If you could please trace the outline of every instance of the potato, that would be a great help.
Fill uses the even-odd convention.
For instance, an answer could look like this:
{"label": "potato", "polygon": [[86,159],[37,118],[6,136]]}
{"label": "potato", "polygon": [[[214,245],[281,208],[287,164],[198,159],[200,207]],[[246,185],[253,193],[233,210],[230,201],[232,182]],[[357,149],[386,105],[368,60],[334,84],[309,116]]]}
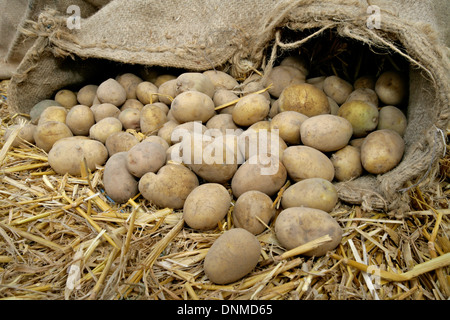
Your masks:
{"label": "potato", "polygon": [[376,129],[378,123],[379,113],[377,107],[371,104],[362,101],[356,100],[346,102],[340,106],[339,110],[337,115],[346,119],[352,124],[353,130],[353,136],[356,138],[360,138],[366,136],[370,132]]}
{"label": "potato", "polygon": [[173,144],[166,150],[166,164],[172,163],[176,162],[174,163],[182,164],[182,159],[183,155],[182,148],[182,143],[180,142]]}
{"label": "potato", "polygon": [[300,70],[304,76],[304,77],[308,77],[309,72],[306,59],[303,57],[295,55],[291,55],[286,57],[282,59],[279,65],[282,66],[288,66],[296,68]]}
{"label": "potato", "polygon": [[233,228],[223,233],[213,244],[206,254],[204,261],[204,272],[211,282],[218,284],[229,284],[242,278],[252,271],[256,266],[260,257],[261,245],[255,236],[246,230],[241,228]]}
{"label": "potato", "polygon": [[335,115],[337,115],[339,108],[339,106],[332,98],[328,97],[327,96],[330,108],[330,114]]}
{"label": "potato", "polygon": [[103,183],[106,194],[114,201],[118,203],[123,203],[134,197],[138,194],[138,182],[133,175],[128,172],[126,165],[127,152],[119,152],[110,157],[106,162],[103,174]]}
{"label": "potato", "polygon": [[251,125],[266,118],[269,112],[270,108],[270,103],[263,95],[254,93],[245,96],[235,105],[233,110],[232,115],[233,120],[237,125],[246,127]]}
{"label": "potato", "polygon": [[77,93],[77,100],[79,104],[84,105],[90,107],[92,106],[99,86],[91,84],[90,85],[86,85],[81,88],[80,89]]}
{"label": "potato", "polygon": [[215,229],[220,221],[226,216],[231,205],[231,198],[226,188],[220,184],[214,183],[205,183],[195,188],[188,196],[185,201],[183,208],[183,217],[187,225],[193,229],[202,231]]}
{"label": "potato", "polygon": [[168,106],[164,103],[160,102],[156,102],[150,105],[157,106],[159,108],[167,115],[170,109],[169,106]]}
{"label": "potato", "polygon": [[317,76],[319,77],[310,78],[306,80],[306,83],[313,85],[317,88],[321,90],[323,90],[324,81],[326,77],[327,76]]}
{"label": "potato", "polygon": [[220,89],[224,89],[231,90],[238,86],[239,84],[235,78],[234,78],[230,75],[222,71],[214,70],[208,70],[203,72],[203,75],[207,76],[214,86],[215,90]]}
{"label": "potato", "polygon": [[35,128],[33,135],[35,142],[36,146],[44,150],[45,152],[49,152],[55,142],[63,138],[71,137],[73,135],[70,129],[65,123],[58,121],[47,121],[40,124]]}
{"label": "potato", "polygon": [[124,73],[116,77],[117,82],[125,89],[126,93],[126,98],[129,99],[136,99],[137,97],[136,93],[136,89],[139,84],[139,83],[143,82],[143,79],[136,75],[132,73]]}
{"label": "potato", "polygon": [[324,114],[311,117],[303,122],[300,128],[300,134],[301,140],[304,145],[312,147],[320,151],[325,152],[336,151],[346,146],[353,134],[353,128],[351,123],[345,118],[329,114]]}
{"label": "potato", "polygon": [[20,129],[20,125],[12,125],[10,126],[6,129],[4,137],[5,141],[7,141],[10,136],[14,131],[15,129],[19,130],[19,131],[16,137],[13,141],[11,145],[13,147],[26,146],[26,142],[33,144],[35,143],[34,136],[34,132],[37,126],[31,123],[26,123],[28,124],[24,124]]}
{"label": "potato", "polygon": [[197,72],[187,72],[180,74],[177,78],[177,95],[185,92],[192,91],[203,93],[212,99],[215,91],[215,87],[212,81],[205,75],[201,73]]}
{"label": "potato", "polygon": [[359,88],[351,92],[346,101],[346,102],[356,100],[358,100],[373,104],[374,106],[378,107],[379,101],[378,102],[378,97],[375,91],[371,89],[367,88]]}
{"label": "potato", "polygon": [[161,167],[157,173],[149,172],[142,176],[139,182],[139,190],[144,198],[161,208],[168,207],[174,209],[182,209],[185,201],[188,196],[199,184],[198,178],[192,171],[181,164],[167,164]]}
{"label": "potato", "polygon": [[232,214],[233,221],[235,226],[246,230],[255,235],[262,233],[275,215],[276,211],[271,198],[265,193],[256,190],[252,190],[241,194],[235,203]]}
{"label": "potato", "polygon": [[59,90],[55,95],[54,100],[60,103],[64,108],[69,109],[78,104],[77,97],[77,96],[73,91],[66,89],[62,89],[64,90]]}
{"label": "potato", "polygon": [[359,149],[360,149],[361,146],[365,138],[366,137],[361,137],[363,138],[357,138],[350,140],[349,145],[353,146]]}
{"label": "potato", "polygon": [[127,109],[131,109],[131,108],[139,110],[143,110],[141,109],[145,106],[139,100],[135,99],[127,99],[123,105],[121,106],[120,110],[123,111]]}
{"label": "potato", "polygon": [[145,138],[142,142],[149,142],[156,143],[162,146],[165,151],[169,148],[169,145],[166,140],[165,140],[161,137],[152,135]]}
{"label": "potato", "polygon": [[122,105],[126,101],[127,97],[126,91],[122,85],[114,79],[110,78],[100,84],[97,90],[97,96],[98,100],[102,103],[110,103],[118,107]]}
{"label": "potato", "polygon": [[151,82],[147,81],[142,81],[144,82],[139,83],[136,88],[136,96],[139,101],[144,105],[151,104],[159,101],[158,88],[158,87]]}
{"label": "potato", "polygon": [[200,121],[205,124],[210,118],[216,114],[215,111],[214,103],[211,98],[207,95],[201,92],[197,91],[185,91],[185,92],[178,94],[172,102],[171,107],[172,114],[178,123],[183,123],[193,121]]}
{"label": "potato", "polygon": [[335,169],[335,179],[338,181],[347,181],[361,176],[363,171],[361,162],[360,149],[357,147],[350,145],[348,145],[332,154],[330,159]]}
{"label": "potato", "polygon": [[375,88],[375,84],[376,80],[374,76],[370,75],[364,75],[355,80],[353,86],[355,90],[362,88],[368,88],[374,90]]}
{"label": "potato", "polygon": [[405,144],[403,138],[395,131],[387,129],[381,129],[368,134],[361,146],[361,162],[364,169],[373,174],[380,174],[385,173],[394,168],[402,159],[405,148]]}
{"label": "potato", "polygon": [[108,136],[105,142],[106,147],[110,156],[116,153],[121,152],[125,152],[131,149],[135,145],[139,144],[139,140],[133,134],[122,131],[118,131],[120,132],[115,132]]}
{"label": "potato", "polygon": [[[242,95],[246,95],[258,92],[266,88],[259,82],[251,82],[247,84],[246,84],[242,90]],[[267,99],[270,101],[271,97],[270,93],[267,91],[265,91],[259,94],[263,95]]]}
{"label": "potato", "polygon": [[203,135],[208,131],[207,127],[200,122],[198,121],[189,121],[191,122],[187,122],[180,124],[178,124],[173,130],[170,138],[172,143],[176,143],[182,141],[183,138],[188,135],[190,138],[190,135],[195,134]]}
{"label": "potato", "polygon": [[407,119],[403,111],[398,108],[394,106],[383,106],[379,111],[379,119],[378,121],[377,130],[384,129],[390,129],[396,131],[402,138],[405,133],[407,125]]}
{"label": "potato", "polygon": [[270,123],[272,123],[268,120],[262,120],[253,124],[246,130],[244,131],[248,132],[253,131],[258,132],[261,130],[270,131]]}
{"label": "potato", "polygon": [[281,159],[284,151],[287,147],[286,143],[283,140],[278,134],[263,129],[256,131],[250,128],[247,130],[238,137],[238,143],[239,149],[242,154],[246,160],[255,155],[264,155],[269,154],[280,159]]}
{"label": "potato", "polygon": [[179,123],[171,120],[168,120],[168,121],[164,123],[162,127],[158,130],[158,137],[162,138],[169,146],[173,144],[172,143],[171,137],[174,130],[178,125],[179,127]]}
{"label": "potato", "polygon": [[142,133],[147,135],[156,134],[159,129],[167,122],[167,117],[164,111],[160,108],[154,105],[145,105],[141,111],[140,118],[140,129]]}
{"label": "potato", "polygon": [[407,83],[405,77],[400,73],[396,71],[386,71],[379,76],[375,84],[375,91],[382,102],[387,105],[392,105],[396,106],[404,102],[407,96]]}
{"label": "potato", "polygon": [[134,176],[138,178],[142,177],[145,173],[150,172],[156,173],[166,162],[166,150],[161,144],[149,141],[144,141],[134,145],[127,150],[126,163],[127,168],[130,173]]}
{"label": "potato", "polygon": [[90,128],[89,133],[89,137],[92,139],[97,140],[103,143],[106,143],[106,139],[113,133],[122,131],[122,124],[118,118],[112,117],[106,117],[98,122]]}
{"label": "potato", "polygon": [[37,124],[42,113],[47,107],[53,106],[57,106],[62,107],[62,105],[56,101],[49,99],[48,99],[40,101],[31,108],[30,113],[31,123],[33,124]]}
{"label": "potato", "polygon": [[272,196],[277,193],[286,181],[287,177],[286,168],[277,156],[266,157],[259,155],[255,155],[251,157],[238,168],[231,181],[231,185],[234,196],[237,198],[244,193],[251,190],[261,191],[269,196]]}
{"label": "potato", "polygon": [[331,182],[322,178],[308,178],[295,183],[287,188],[282,195],[281,204],[284,209],[295,207],[308,207],[322,210],[326,212],[331,212],[337,203],[338,199],[337,189]]}
{"label": "potato", "polygon": [[82,173],[81,168],[81,164],[85,159],[87,166],[87,168],[92,172],[96,170],[97,166],[103,166],[106,162],[108,158],[108,152],[105,146],[101,142],[84,137],[69,137],[58,140],[51,149],[48,155],[48,160],[51,167],[56,173],[63,175],[67,173],[74,176],[80,176]]}
{"label": "potato", "polygon": [[239,129],[234,122],[231,114],[217,114],[210,118],[206,124],[207,129],[216,129],[221,133],[223,134],[230,133],[234,132]]}
{"label": "potato", "polygon": [[176,97],[177,93],[177,81],[176,79],[172,79],[161,84],[158,88],[158,95],[159,101],[160,101],[168,105],[170,105],[173,99]]}
{"label": "potato", "polygon": [[140,127],[141,111],[138,109],[133,108],[129,108],[124,110],[120,112],[118,118],[122,124],[122,125],[125,130],[132,129],[138,131],[140,131]]}
{"label": "potato", "polygon": [[292,207],[282,211],[278,216],[275,222],[275,233],[278,240],[282,246],[288,250],[292,249],[326,235],[330,236],[332,240],[324,243],[318,247],[302,254],[306,256],[314,256],[319,257],[336,248],[341,241],[343,232],[338,223],[326,212],[319,209],[303,207]]}
{"label": "potato", "polygon": [[293,181],[297,182],[304,179],[311,178],[322,178],[329,181],[332,181],[334,177],[334,167],[329,158],[325,154],[320,151],[308,146],[299,145],[297,146],[290,146],[283,151],[282,162],[289,176]]}
{"label": "potato", "polygon": [[280,114],[279,105],[279,99],[275,99],[277,100],[271,100],[271,105],[270,110],[268,116],[271,119],[275,117],[279,112]]}
{"label": "potato", "polygon": [[65,123],[66,121],[67,113],[67,109],[63,107],[55,106],[52,106],[48,107],[44,110],[42,112],[38,122],[38,125],[47,121],[57,121]]}
{"label": "potato", "polygon": [[270,131],[279,130],[279,136],[288,144],[298,144],[301,142],[300,135],[300,128],[302,124],[308,117],[305,115],[295,111],[286,111],[278,113],[276,116],[274,116],[270,122]]}
{"label": "potato", "polygon": [[[219,89],[214,92],[213,100],[215,107],[218,107],[239,99],[239,98],[236,94],[231,91],[224,89]],[[227,107],[219,109],[218,111],[219,113],[232,114],[232,112],[236,103],[234,103]]]}
{"label": "potato", "polygon": [[118,117],[120,113],[121,112],[119,108],[113,104],[109,103],[104,103],[100,104],[93,105],[90,110],[93,112],[95,120],[97,123],[103,119],[109,117],[113,117],[118,118]]}
{"label": "potato", "polygon": [[262,83],[264,87],[272,86],[268,91],[270,95],[276,98],[279,98],[283,90],[287,87],[293,84],[305,83],[305,76],[302,71],[294,67],[290,66],[274,66],[267,76],[267,77]]}
{"label": "potato", "polygon": [[162,74],[157,76],[153,83],[159,88],[160,86],[169,81],[176,80],[177,78],[178,77],[172,74]]}
{"label": "potato", "polygon": [[85,105],[76,105],[71,108],[67,114],[66,119],[66,124],[70,129],[74,135],[86,136],[89,135],[89,131],[91,127],[95,124],[95,119],[94,114],[91,109],[91,108]]}
{"label": "potato", "polygon": [[353,90],[353,85],[341,78],[333,75],[334,76],[329,76],[325,78],[323,85],[323,90],[327,96],[331,98],[339,105],[343,104]]}
{"label": "potato", "polygon": [[279,100],[279,108],[280,112],[287,111],[297,111],[309,117],[320,114],[330,114],[330,108],[328,99],[323,91],[310,84],[305,83],[301,84],[297,84],[286,87],[281,94]]}

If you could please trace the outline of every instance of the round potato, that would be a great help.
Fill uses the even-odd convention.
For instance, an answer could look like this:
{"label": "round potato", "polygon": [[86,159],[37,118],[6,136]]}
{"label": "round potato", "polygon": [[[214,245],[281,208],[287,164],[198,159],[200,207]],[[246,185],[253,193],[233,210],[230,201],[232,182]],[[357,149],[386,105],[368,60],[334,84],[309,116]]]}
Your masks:
{"label": "round potato", "polygon": [[164,123],[162,127],[158,130],[158,137],[162,138],[169,146],[172,145],[172,139],[171,139],[173,131],[174,131],[177,126],[179,126],[179,123],[172,120],[168,120],[168,121]]}
{"label": "round potato", "polygon": [[139,100],[135,99],[127,99],[123,105],[120,108],[121,111],[125,111],[123,110],[134,108],[132,109],[143,110],[141,109],[145,106]]}
{"label": "round potato", "polygon": [[150,142],[158,144],[162,146],[165,151],[169,148],[169,145],[166,140],[159,136],[155,136],[153,135],[145,138],[142,142]]}
{"label": "round potato", "polygon": [[122,124],[118,118],[114,117],[106,117],[98,122],[90,128],[89,133],[89,137],[92,139],[97,140],[105,144],[108,137],[113,133],[122,131]]}
{"label": "round potato", "polygon": [[326,77],[327,76],[320,76],[316,77],[310,78],[306,80],[306,83],[313,85],[317,88],[321,90],[323,90],[324,81]]}
{"label": "round potato", "polygon": [[186,92],[190,91],[194,91],[202,93],[206,95],[212,99],[215,91],[215,87],[213,83],[209,78],[209,77],[199,72],[187,72],[179,75],[177,79],[177,95]]}
{"label": "round potato", "polygon": [[374,76],[370,75],[364,75],[355,80],[353,86],[355,90],[362,88],[368,88],[374,90],[375,88],[375,84],[376,80]]}
{"label": "round potato", "polygon": [[377,130],[371,133],[365,138],[363,143],[361,146],[361,161],[362,165],[369,173],[376,174],[380,174],[385,173],[394,168],[398,164],[399,164],[403,156],[405,148],[405,144],[403,138],[395,131],[387,129],[383,129],[381,130]]}
{"label": "round potato", "polygon": [[340,149],[347,145],[353,134],[353,128],[351,123],[345,118],[329,114],[324,114],[311,117],[303,122],[300,128],[300,134],[301,140],[304,145],[312,147],[320,151],[325,152],[335,151]]}
{"label": "round potato", "polygon": [[50,151],[55,142],[63,138],[72,137],[73,135],[70,129],[65,123],[58,121],[47,121],[43,123],[38,125],[37,126],[34,131],[33,135],[34,141],[35,139],[36,146],[40,148],[46,152]]}
{"label": "round potato", "polygon": [[362,101],[356,100],[346,102],[340,106],[339,110],[337,115],[346,119],[352,124],[353,130],[353,136],[356,138],[364,137],[370,132],[376,129],[378,123],[379,113],[377,107],[369,103]]}
{"label": "round potato", "polygon": [[330,106],[327,97],[323,91],[308,83],[302,83],[288,86],[284,89],[279,98],[279,108],[280,112],[287,111],[297,111],[309,117],[321,114],[330,114]]}
{"label": "round potato", "polygon": [[16,137],[13,141],[11,145],[13,147],[18,147],[22,145],[26,146],[26,142],[33,144],[35,143],[34,136],[34,132],[37,126],[31,123],[28,123],[22,126],[18,124],[9,126],[6,130],[4,136],[5,141],[7,141],[10,136],[14,131],[15,130],[19,130],[19,131]]}
{"label": "round potato", "polygon": [[117,82],[125,89],[126,93],[126,98],[129,99],[136,99],[137,97],[136,93],[136,89],[139,83],[143,82],[143,79],[136,75],[132,73],[124,73],[116,77]]}
{"label": "round potato", "polygon": [[209,119],[215,115],[215,110],[214,103],[211,98],[207,95],[201,92],[197,91],[186,91],[177,95],[173,101],[172,100],[171,109],[172,114],[178,123],[183,123],[193,121],[200,121],[205,124]]}
{"label": "round potato", "polygon": [[140,83],[139,83],[136,88],[136,96],[139,101],[144,105],[151,104],[159,101],[158,88],[156,85],[149,81],[144,81]]}
{"label": "round potato", "polygon": [[118,203],[123,203],[134,197],[138,194],[138,182],[133,175],[128,172],[126,165],[127,152],[119,152],[110,157],[106,162],[103,174],[103,184],[107,195],[114,201]]}
{"label": "round potato", "polygon": [[[214,94],[213,99],[213,100],[215,107],[217,107],[228,104],[239,99],[239,97],[233,92],[229,90],[223,89],[217,89]],[[232,104],[226,107],[219,109],[218,110],[219,113],[232,114],[232,112],[236,103],[232,103]]]}
{"label": "round potato", "polygon": [[251,125],[266,118],[270,110],[270,101],[265,98],[262,94],[253,93],[245,96],[235,105],[233,110],[232,115],[233,120],[237,125],[246,127]]}
{"label": "round potato", "polygon": [[287,87],[293,84],[305,83],[305,74],[297,68],[290,66],[283,66],[279,65],[272,68],[263,83],[263,86],[266,87],[271,86],[268,91],[272,97],[279,98],[283,90]]}
{"label": "round potato", "polygon": [[48,99],[40,101],[31,108],[30,113],[31,123],[33,124],[37,124],[42,113],[47,107],[53,106],[57,106],[62,107],[62,105],[56,101],[49,99]]}
{"label": "round potato", "polygon": [[[244,95],[252,94],[262,90],[265,89],[263,85],[259,82],[249,82],[249,83],[245,85],[243,89],[241,94]],[[270,93],[267,91],[263,91],[265,92],[259,93],[265,97],[270,101],[271,97]]]}
{"label": "round potato", "polygon": [[67,114],[66,119],[66,124],[71,130],[74,135],[86,136],[89,135],[89,131],[91,127],[95,124],[95,118],[94,114],[91,109],[91,108],[85,105],[76,105],[71,108]]}
{"label": "round potato", "polygon": [[238,137],[238,146],[241,153],[246,160],[253,156],[258,155],[263,155],[269,154],[274,157],[281,159],[284,151],[287,147],[286,143],[283,140],[276,132],[267,131],[266,129],[261,129],[257,131],[249,128]]}
{"label": "round potato", "polygon": [[217,114],[210,118],[206,124],[207,129],[217,129],[220,133],[224,134],[228,133],[232,133],[239,129],[234,122],[231,114]]}
{"label": "round potato", "polygon": [[226,216],[231,205],[231,198],[226,188],[220,184],[214,183],[205,183],[195,188],[187,197],[183,207],[183,217],[187,225],[193,229],[202,231],[215,229],[220,221]]}
{"label": "round potato", "polygon": [[90,85],[86,85],[81,88],[80,89],[77,93],[77,100],[79,104],[84,105],[90,107],[92,106],[99,86],[91,84]]}
{"label": "round potato", "polygon": [[155,79],[153,83],[159,88],[160,86],[169,81],[176,80],[177,78],[178,77],[172,74],[159,74]]}
{"label": "round potato", "polygon": [[174,209],[179,209],[183,208],[186,198],[199,184],[198,178],[192,171],[181,164],[167,164],[161,167],[157,173],[149,172],[142,176],[139,182],[139,190],[144,198],[156,205],[162,208],[167,207]]}
{"label": "round potato", "polygon": [[66,89],[62,89],[64,90],[59,90],[55,95],[54,100],[60,103],[64,108],[69,109],[78,104],[77,97],[77,96],[73,91]]}
{"label": "round potato", "polygon": [[358,100],[373,104],[374,106],[378,107],[379,102],[378,97],[375,91],[371,89],[367,88],[360,88],[353,91],[352,91],[346,100],[346,102],[354,100]]}
{"label": "round potato", "polygon": [[232,214],[233,221],[235,226],[246,230],[255,235],[262,233],[275,215],[276,210],[270,197],[264,193],[256,190],[252,190],[241,194],[235,203]]}
{"label": "round potato", "polygon": [[149,104],[151,105],[145,105],[141,111],[140,118],[140,129],[143,134],[149,135],[153,134],[157,134],[158,130],[167,122],[167,116],[163,110],[157,106]]}
{"label": "round potato", "polygon": [[126,165],[129,172],[133,175],[138,178],[142,177],[145,173],[150,172],[156,173],[166,162],[166,149],[159,143],[152,142],[149,140],[145,140],[131,147],[128,151],[126,159]]}
{"label": "round potato", "polygon": [[281,204],[284,209],[295,207],[306,207],[319,209],[327,212],[331,212],[337,203],[338,199],[338,196],[336,188],[331,182],[322,178],[308,178],[295,183],[287,188],[282,195]]}
{"label": "round potato", "polygon": [[343,104],[347,99],[350,94],[353,90],[353,85],[341,78],[333,75],[334,76],[329,76],[325,78],[323,85],[323,90],[327,96],[331,98],[339,105]]}
{"label": "round potato", "polygon": [[326,212],[319,209],[303,207],[292,207],[282,211],[278,216],[275,222],[275,233],[278,240],[282,246],[288,250],[292,249],[326,235],[330,237],[331,241],[326,242],[316,248],[304,253],[305,256],[314,256],[319,257],[336,248],[341,241],[343,232],[338,223]]}
{"label": "round potato", "polygon": [[125,130],[130,129],[137,130],[135,131],[140,131],[141,111],[138,109],[133,108],[129,108],[124,110],[120,112],[118,118],[122,125]]}
{"label": "round potato", "polygon": [[304,57],[296,55],[292,55],[286,57],[282,59],[279,65],[282,66],[288,66],[296,68],[300,70],[304,76],[305,77],[307,77],[309,73],[307,61]]}
{"label": "round potato", "polygon": [[50,106],[43,110],[42,112],[38,122],[38,125],[47,121],[58,121],[64,123],[66,122],[67,113],[67,109],[63,107],[55,106]]}
{"label": "round potato", "polygon": [[159,101],[164,103],[168,105],[170,105],[173,99],[176,97],[177,93],[177,81],[176,79],[172,79],[161,84],[158,88],[158,93]]}
{"label": "round potato", "polygon": [[311,178],[322,178],[329,181],[332,181],[334,177],[334,167],[329,158],[325,154],[320,151],[308,146],[299,145],[297,146],[290,146],[284,150],[282,160],[283,165],[286,169],[289,176],[292,180],[297,182],[304,179]]}
{"label": "round potato", "polygon": [[164,103],[160,102],[156,102],[150,105],[158,106],[157,107],[159,108],[167,115],[170,109],[169,106]]}
{"label": "round potato", "polygon": [[82,174],[81,169],[81,164],[85,159],[87,166],[87,168],[92,172],[96,170],[97,166],[103,166],[106,162],[108,158],[108,152],[105,146],[101,142],[84,137],[68,137],[57,141],[53,146],[48,155],[48,160],[51,167],[56,173],[63,175],[67,173],[74,176],[79,176]]}
{"label": "round potato", "polygon": [[407,83],[405,77],[400,73],[396,71],[386,71],[380,75],[375,84],[375,91],[382,102],[387,105],[392,105],[396,106],[404,102],[407,96]]}
{"label": "round potato", "polygon": [[114,79],[110,78],[100,84],[97,90],[97,96],[98,100],[102,103],[110,103],[118,107],[122,105],[126,101],[127,97],[126,91],[122,85]]}
{"label": "round potato", "polygon": [[95,121],[97,123],[103,119],[109,117],[113,117],[118,118],[118,117],[120,113],[121,112],[119,108],[113,104],[109,103],[103,103],[99,104],[96,104],[91,107],[91,111],[92,111],[94,115]]}
{"label": "round potato", "polygon": [[223,233],[213,244],[206,254],[204,261],[204,271],[211,282],[218,284],[227,284],[239,280],[252,271],[256,266],[259,259],[261,248],[260,244],[256,237],[245,229],[239,228],[233,228]]}
{"label": "round potato", "polygon": [[203,71],[203,75],[207,76],[214,86],[215,90],[220,89],[224,89],[231,90],[238,86],[238,84],[237,80],[227,73],[223,72],[224,71],[212,70],[208,70],[204,72]]}
{"label": "round potato", "polygon": [[270,131],[270,121],[268,120],[261,120],[251,125],[245,132],[252,132],[250,131],[258,132],[261,130]]}
{"label": "round potato", "polygon": [[402,138],[405,133],[407,125],[407,119],[403,111],[398,108],[394,106],[383,106],[379,111],[379,118],[377,128],[377,130],[388,129],[396,131]]}
{"label": "round potato", "polygon": [[360,148],[350,145],[348,145],[332,154],[330,159],[335,169],[335,179],[338,181],[347,181],[358,177],[362,175],[363,171],[361,161]]}
{"label": "round potato", "polygon": [[285,143],[293,145],[301,143],[300,132],[300,128],[303,122],[308,118],[307,116],[295,111],[285,111],[281,112],[274,116],[270,122],[270,128],[271,132],[278,130],[280,136]]}
{"label": "round potato", "polygon": [[110,156],[116,153],[121,152],[125,152],[131,149],[135,145],[139,144],[139,140],[132,134],[124,131],[118,131],[120,132],[115,132],[108,136],[105,142],[106,147]]}

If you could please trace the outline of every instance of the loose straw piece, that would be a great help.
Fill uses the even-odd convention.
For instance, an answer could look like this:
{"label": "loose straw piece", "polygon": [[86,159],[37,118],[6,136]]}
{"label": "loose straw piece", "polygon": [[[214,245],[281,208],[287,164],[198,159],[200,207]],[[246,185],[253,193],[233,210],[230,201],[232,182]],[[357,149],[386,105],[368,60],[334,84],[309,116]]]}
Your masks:
{"label": "loose straw piece", "polygon": [[[218,110],[220,110],[233,105],[240,101],[243,97],[236,99],[229,102],[221,105],[215,108],[216,112]],[[252,94],[260,94],[265,92],[270,89],[273,85],[271,84],[265,88],[255,92]]]}
{"label": "loose straw piece", "polygon": [[332,240],[332,239],[328,234],[324,236],[323,236],[304,244],[285,252],[279,256],[278,256],[273,259],[277,261],[287,259],[294,256],[303,254],[317,248],[318,247]]}

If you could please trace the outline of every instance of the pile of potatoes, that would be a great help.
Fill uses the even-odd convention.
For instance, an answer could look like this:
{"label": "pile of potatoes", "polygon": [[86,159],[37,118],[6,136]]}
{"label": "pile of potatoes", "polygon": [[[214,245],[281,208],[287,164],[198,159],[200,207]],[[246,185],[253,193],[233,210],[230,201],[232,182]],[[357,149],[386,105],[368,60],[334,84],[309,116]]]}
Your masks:
{"label": "pile of potatoes", "polygon": [[[332,240],[304,255],[322,256],[341,242],[342,230],[330,213],[339,201],[334,183],[354,179],[364,174],[382,174],[392,169],[401,161],[405,147],[403,138],[406,128],[406,117],[400,106],[407,100],[407,83],[403,75],[395,71],[387,71],[376,77],[372,75],[362,76],[352,84],[336,75],[309,78],[307,65],[300,57],[291,56],[284,59],[265,76],[254,74],[239,82],[224,71],[186,72],[176,75],[163,73],[149,78],[142,74],[124,73],[98,84],[88,84],[76,91],[59,90],[52,99],[41,101],[30,112],[31,122],[23,128],[15,142],[16,147],[25,140],[47,152],[50,166],[59,174],[80,175],[83,160],[91,171],[104,167],[103,184],[106,193],[114,202],[123,203],[139,194],[156,206],[183,210],[186,227],[201,231],[213,230],[230,212],[234,227],[221,235],[209,250],[204,262],[205,273],[211,281],[220,284],[236,281],[252,271],[258,263],[261,248],[256,236],[266,230],[271,223],[279,244],[288,250],[328,234]],[[279,210],[273,201],[283,189]]]}

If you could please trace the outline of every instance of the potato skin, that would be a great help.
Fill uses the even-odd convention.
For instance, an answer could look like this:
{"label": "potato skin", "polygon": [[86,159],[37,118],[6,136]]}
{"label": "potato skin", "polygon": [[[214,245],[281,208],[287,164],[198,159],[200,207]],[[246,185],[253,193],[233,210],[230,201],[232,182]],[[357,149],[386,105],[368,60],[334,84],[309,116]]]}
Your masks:
{"label": "potato skin", "polygon": [[89,133],[89,138],[97,140],[105,144],[107,139],[111,134],[122,131],[122,124],[118,118],[112,117],[106,117],[98,122],[90,128]]}
{"label": "potato skin", "polygon": [[397,71],[389,70],[391,71],[386,71],[380,75],[375,84],[375,91],[382,102],[387,105],[398,105],[402,103],[405,99],[407,95],[407,83],[405,77]]}
{"label": "potato skin", "polygon": [[284,89],[285,88],[290,85],[305,82],[305,74],[300,70],[292,66],[286,65],[280,65],[272,68],[267,78],[263,84],[265,88],[266,87],[272,84],[272,87],[268,91],[270,95],[276,98],[280,97],[281,94]]}
{"label": "potato skin", "polygon": [[227,284],[239,280],[252,271],[256,266],[258,262],[260,254],[261,246],[259,242],[255,236],[246,230],[241,228],[233,228],[223,233],[213,244],[206,254],[204,261],[204,271],[211,282],[218,284]]}
{"label": "potato skin", "polygon": [[335,249],[339,244],[342,238],[342,230],[338,223],[326,212],[319,209],[304,207],[292,207],[282,211],[277,217],[275,224],[275,233],[278,240],[283,247],[288,250],[292,249],[328,234],[332,240],[308,252],[303,254],[307,256],[323,256],[329,251]]}
{"label": "potato skin", "polygon": [[333,164],[335,168],[335,179],[338,181],[347,181],[358,177],[362,174],[363,170],[361,160],[360,148],[350,145],[348,145],[332,154],[330,159]]}
{"label": "potato skin", "polygon": [[80,135],[85,136],[89,135],[89,130],[95,123],[94,113],[92,111],[88,106],[84,105],[76,105],[70,109],[67,114],[66,119],[66,124],[70,128],[74,135]]}
{"label": "potato skin", "polygon": [[153,105],[145,105],[141,111],[140,118],[140,129],[142,133],[147,134],[156,134],[159,129],[167,122],[167,117],[164,111],[157,106]]}
{"label": "potato skin", "polygon": [[333,99],[336,103],[340,105],[345,102],[348,97],[353,90],[353,85],[343,79],[333,75],[334,76],[329,76],[324,79],[323,88],[326,95]]}
{"label": "potato skin", "polygon": [[98,87],[99,86],[91,84],[90,85],[86,85],[79,90],[77,94],[77,100],[79,104],[84,105],[88,107],[92,107],[95,96],[96,98],[96,94]]}
{"label": "potato skin", "polygon": [[71,137],[73,135],[70,129],[65,123],[58,121],[47,121],[40,124],[35,128],[33,135],[37,147],[42,149],[46,152],[50,151],[55,142],[63,138]]}
{"label": "potato skin", "polygon": [[[34,136],[34,132],[37,126],[31,123],[26,123],[20,130],[19,128],[19,132],[17,136],[14,140],[11,145],[13,147],[17,147],[21,145],[26,145],[24,141],[28,142],[32,144],[35,143]],[[16,124],[18,125],[12,125],[7,128],[5,132],[4,137],[5,141],[7,140],[14,130],[15,129],[19,127],[20,125]]]}
{"label": "potato skin", "polygon": [[98,100],[102,103],[110,103],[118,107],[122,105],[127,99],[127,94],[125,89],[114,79],[110,78],[100,84],[97,90],[97,96]]}
{"label": "potato skin", "polygon": [[369,173],[378,174],[386,173],[395,167],[401,160],[403,156],[405,148],[405,144],[403,138],[395,131],[387,129],[383,129],[372,132],[368,135],[361,146],[361,162],[363,166]]}
{"label": "potato skin", "polygon": [[194,121],[200,121],[204,124],[211,118],[215,115],[215,110],[214,103],[210,97],[204,93],[196,91],[187,91],[177,95],[171,104],[171,111],[173,116],[177,122],[182,123]]}
{"label": "potato skin", "polygon": [[384,129],[390,129],[396,131],[402,138],[405,133],[407,125],[407,119],[404,113],[398,108],[394,106],[383,106],[379,111],[379,119],[377,127],[377,130]]}
{"label": "potato skin", "polygon": [[130,150],[131,148],[139,143],[139,140],[132,134],[124,131],[120,131],[112,134],[106,139],[105,144],[106,147],[110,156],[116,153]]}
{"label": "potato skin", "polygon": [[205,183],[195,188],[187,197],[183,207],[183,218],[188,226],[196,230],[211,230],[217,227],[219,221],[221,221],[226,215],[231,205],[231,197],[227,190],[223,185],[215,183]]}
{"label": "potato skin", "polygon": [[298,144],[301,142],[300,133],[300,128],[304,121],[310,118],[305,115],[295,111],[285,111],[279,113],[274,116],[270,122],[270,130],[272,131],[278,129],[279,131],[279,136],[288,144]]}
{"label": "potato skin", "polygon": [[286,87],[281,94],[279,100],[279,109],[281,112],[286,111],[296,111],[310,117],[321,114],[329,114],[331,110],[329,104],[328,99],[324,92],[313,85],[306,83],[296,84]]}
{"label": "potato skin", "polygon": [[266,118],[270,110],[270,102],[261,94],[252,93],[245,96],[235,105],[232,112],[232,116],[233,120],[237,125],[246,127],[251,125]]}
{"label": "potato skin", "polygon": [[134,176],[129,173],[126,167],[126,158],[127,152],[119,152],[110,157],[107,161],[105,167],[103,174],[103,184],[107,195],[114,201],[118,203],[124,203],[138,194],[138,183]]}
{"label": "potato skin", "polygon": [[141,178],[146,172],[156,172],[165,164],[166,160],[166,150],[161,144],[144,140],[134,146],[128,150],[126,164],[128,171],[136,177]]}
{"label": "potato skin", "polygon": [[343,103],[338,111],[337,115],[346,119],[352,124],[353,130],[353,136],[356,138],[365,137],[369,133],[376,129],[378,123],[379,113],[377,107],[369,103],[359,100],[354,100]]}

